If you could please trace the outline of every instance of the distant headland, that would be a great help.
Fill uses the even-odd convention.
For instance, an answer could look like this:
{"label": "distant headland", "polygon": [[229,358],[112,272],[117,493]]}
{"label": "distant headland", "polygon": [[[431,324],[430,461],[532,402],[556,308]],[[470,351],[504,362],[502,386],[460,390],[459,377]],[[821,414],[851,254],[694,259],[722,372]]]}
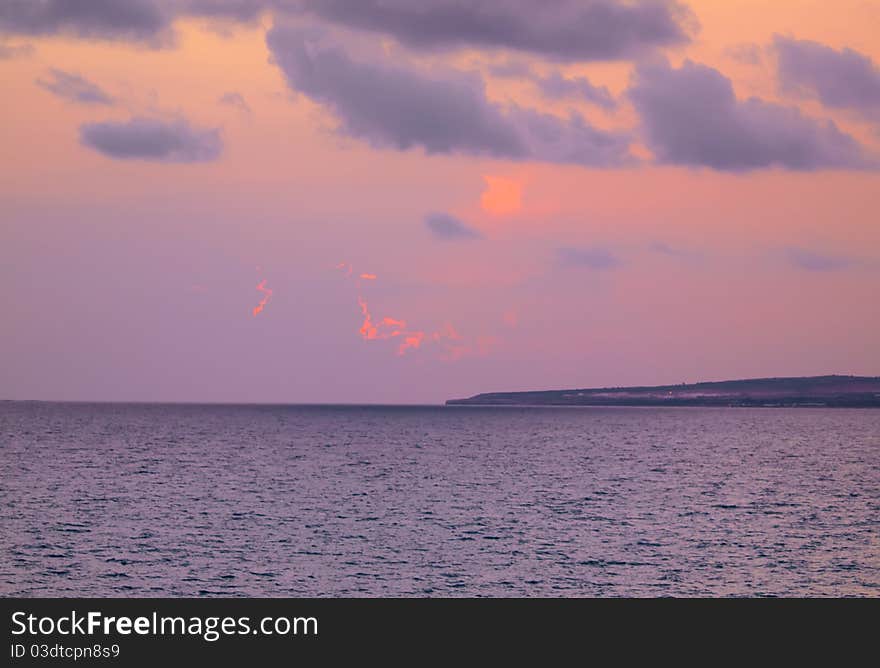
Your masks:
{"label": "distant headland", "polygon": [[479,394],[469,398],[448,400],[445,405],[504,406],[545,405],[550,406],[728,406],[751,407],[880,407],[880,377],[830,375],[828,376],[749,379],[646,387],[621,387],[517,392],[498,392]]}

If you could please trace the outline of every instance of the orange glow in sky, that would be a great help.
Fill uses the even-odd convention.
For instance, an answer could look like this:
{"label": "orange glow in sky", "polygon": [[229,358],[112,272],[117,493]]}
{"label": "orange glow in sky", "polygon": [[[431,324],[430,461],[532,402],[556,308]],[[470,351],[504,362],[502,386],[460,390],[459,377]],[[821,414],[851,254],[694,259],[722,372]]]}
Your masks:
{"label": "orange glow in sky", "polygon": [[[473,344],[468,343],[452,324],[447,322],[439,329],[433,332],[409,328],[405,320],[387,316],[375,321],[367,302],[363,295],[358,295],[357,300],[362,316],[362,322],[358,330],[360,337],[366,341],[376,341],[392,339],[400,339],[397,351],[397,356],[404,356],[410,351],[420,349],[425,341],[438,345],[441,351],[441,359],[456,360],[470,354],[487,355],[491,347],[486,345],[484,341],[485,337],[478,337]],[[346,276],[351,275],[351,266],[341,262],[336,268],[347,269]],[[375,274],[361,274],[360,279],[370,275],[370,280],[375,280]],[[494,341],[495,337],[489,337]]]}
{"label": "orange glow in sky", "polygon": [[254,318],[262,312],[269,301],[273,293],[272,289],[267,288],[266,285],[267,282],[264,278],[256,287],[256,289],[264,294],[258,305],[253,308],[252,313]]}
{"label": "orange glow in sky", "polygon": [[486,183],[486,187],[480,198],[480,205],[483,211],[494,216],[503,216],[515,214],[522,208],[522,193],[523,187],[520,182],[507,178],[496,176],[487,175],[483,177]]}
{"label": "orange glow in sky", "polygon": [[[483,3],[503,17],[481,39],[463,28],[442,45],[417,37],[450,29],[418,23],[424,12],[402,9],[396,20],[365,27],[351,3],[333,3],[334,11],[288,10],[322,3],[254,2],[237,2],[142,0],[160,8],[156,34],[140,12],[120,12],[112,22],[82,1],[57,14],[30,9],[58,2],[5,2],[0,13],[0,77],[8,94],[0,106],[0,285],[4,346],[0,347],[0,398],[433,402],[490,388],[497,390],[659,384],[765,376],[880,373],[880,123],[880,0],[650,0],[649,22],[666,6],[687,7],[689,39],[601,55],[551,37],[570,30],[539,2],[471,3],[441,0],[479,31]],[[651,38],[655,24],[639,23],[606,38]],[[76,324],[62,332],[47,326],[46,313]],[[271,380],[249,374],[267,368],[284,370]],[[284,298],[264,315],[274,297],[268,279]],[[357,384],[382,374],[387,383]],[[106,304],[94,305],[97,285]]]}

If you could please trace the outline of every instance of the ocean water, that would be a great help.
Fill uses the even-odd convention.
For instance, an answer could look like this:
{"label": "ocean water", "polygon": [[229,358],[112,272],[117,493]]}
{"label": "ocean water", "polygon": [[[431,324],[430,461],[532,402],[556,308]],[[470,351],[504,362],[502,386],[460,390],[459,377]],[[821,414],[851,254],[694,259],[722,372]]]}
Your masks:
{"label": "ocean water", "polygon": [[0,465],[2,469],[0,595],[34,596],[577,596],[880,595],[880,410],[815,409],[322,407],[19,403],[0,402]]}

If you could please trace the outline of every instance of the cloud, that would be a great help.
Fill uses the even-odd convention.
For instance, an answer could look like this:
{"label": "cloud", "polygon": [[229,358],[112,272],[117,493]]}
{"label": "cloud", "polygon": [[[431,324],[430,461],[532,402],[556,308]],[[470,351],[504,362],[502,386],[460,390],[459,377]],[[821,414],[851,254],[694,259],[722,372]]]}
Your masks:
{"label": "cloud", "polygon": [[726,48],[724,51],[724,55],[733,60],[740,63],[750,65],[759,65],[762,61],[762,54],[761,49],[757,44],[751,43],[739,43]]}
{"label": "cloud", "polygon": [[851,267],[854,263],[852,259],[843,257],[822,254],[799,248],[794,247],[786,249],[785,253],[788,260],[795,267],[803,270],[817,272],[824,272],[841,270]]}
{"label": "cloud", "polygon": [[605,109],[610,110],[617,107],[617,103],[607,87],[594,86],[587,77],[565,78],[557,71],[545,77],[536,77],[533,82],[545,97],[553,99],[581,99]]}
{"label": "cloud", "polygon": [[46,90],[59,97],[73,102],[91,105],[112,105],[114,99],[97,85],[77,74],[69,73],[52,67],[49,71],[51,81],[37,80],[37,84]]}
{"label": "cloud", "polygon": [[78,38],[129,41],[156,47],[171,46],[174,42],[173,22],[178,18],[190,16],[219,21],[252,23],[265,11],[271,9],[282,11],[296,0],[1,0],[0,5],[0,33],[23,34],[38,36],[61,34]]}
{"label": "cloud", "polygon": [[466,240],[482,238],[482,235],[477,231],[467,226],[459,220],[448,214],[442,213],[432,213],[425,217],[424,222],[427,227],[433,236],[442,240]]}
{"label": "cloud", "polygon": [[340,122],[339,132],[367,141],[373,146],[404,150],[420,146],[427,153],[460,153],[516,160],[530,160],[598,166],[620,165],[628,161],[629,138],[625,134],[595,129],[574,111],[567,119],[516,106],[503,107],[487,99],[480,75],[455,70],[433,71],[428,75],[416,69],[374,61],[355,62],[340,46],[314,39],[299,29],[275,27],[267,34],[267,42],[274,59],[284,74],[290,86],[331,110]]}
{"label": "cloud", "polygon": [[178,0],[179,9],[184,13],[201,17],[235,21],[246,23],[258,19],[263,12],[270,8],[277,7],[282,8],[285,2],[274,2],[270,0]]}
{"label": "cloud", "polygon": [[784,92],[817,97],[826,107],[855,109],[880,121],[880,69],[870,57],[846,47],[839,51],[814,41],[801,40],[775,35],[773,43],[778,57],[778,77],[780,89]]}
{"label": "cloud", "polygon": [[459,150],[505,157],[525,157],[525,145],[498,108],[486,100],[482,82],[478,77],[448,72],[442,77],[429,78],[411,70],[370,63],[353,62],[342,48],[312,42],[305,33],[292,29],[273,28],[267,35],[268,45],[291,87],[332,109],[340,120],[346,133],[364,139],[377,146],[390,146],[401,150],[421,146],[429,153],[446,153]]}
{"label": "cloud", "polygon": [[662,241],[653,241],[648,245],[648,249],[654,252],[671,257],[683,259],[696,257],[698,254],[693,251],[674,246]]}
{"label": "cloud", "polygon": [[[406,320],[387,316],[376,319],[361,291],[359,283],[357,302],[363,319],[357,333],[366,341],[393,341],[397,343],[397,356],[405,356],[409,351],[420,349],[425,344],[439,349],[442,359],[457,360],[469,355],[486,355],[500,342],[495,336],[478,336],[471,341],[462,336],[451,323],[447,322],[439,329],[434,331],[410,328]],[[336,265],[336,269],[343,270],[349,279],[353,274],[353,267],[350,263],[342,262]],[[376,276],[372,274],[360,274],[361,279],[375,280]],[[436,214],[442,217],[449,217],[444,214]]]}
{"label": "cloud", "polygon": [[563,247],[556,250],[556,254],[559,264],[571,267],[581,267],[596,270],[609,270],[620,266],[622,263],[619,258],[607,250],[600,248],[587,248]]}
{"label": "cloud", "polygon": [[157,42],[166,41],[171,17],[156,0],[27,0],[4,0],[0,5],[0,32],[34,35],[68,34],[83,38],[124,39],[147,42]]}
{"label": "cloud", "polygon": [[686,60],[680,68],[674,68],[664,61],[637,66],[629,94],[640,116],[647,144],[661,163],[713,168],[718,170],[739,171],[776,167],[794,170],[841,169],[864,169],[878,166],[877,162],[868,159],[859,143],[851,136],[843,132],[831,121],[820,121],[804,116],[798,109],[767,102],[756,98],[737,100],[730,80],[715,69]]}
{"label": "cloud", "polygon": [[502,78],[508,78],[531,77],[533,73],[530,65],[522,60],[516,60],[508,59],[503,61],[490,64],[487,69],[491,76]]}
{"label": "cloud", "polygon": [[82,144],[115,159],[185,163],[214,161],[222,154],[223,144],[219,129],[202,129],[193,127],[186,120],[166,121],[142,118],[135,118],[125,122],[106,122],[86,123],[80,127],[80,140]]}
{"label": "cloud", "polygon": [[30,44],[16,44],[12,45],[0,42],[0,60],[3,60],[29,56],[34,52],[34,47]]}
{"label": "cloud", "polygon": [[655,240],[646,244],[646,249],[650,252],[682,263],[694,266],[702,264],[705,258],[704,252],[690,248],[676,245],[672,245],[664,241],[659,240]]}
{"label": "cloud", "polygon": [[673,247],[666,243],[661,241],[655,241],[649,244],[648,248],[653,251],[662,254],[677,257],[683,254],[683,251],[677,248]]}
{"label": "cloud", "polygon": [[587,77],[564,77],[560,72],[555,71],[545,77],[534,72],[528,63],[517,60],[507,60],[499,63],[490,64],[486,70],[492,77],[529,79],[541,93],[544,97],[555,100],[568,99],[582,100],[596,105],[608,110],[616,108],[618,104],[606,86],[595,86]]}
{"label": "cloud", "polygon": [[256,290],[262,293],[263,295],[258,304],[252,310],[252,316],[255,317],[259,315],[265,308],[273,294],[273,290],[267,287],[267,280],[263,279],[256,287]]}
{"label": "cloud", "polygon": [[248,114],[252,113],[252,111],[242,94],[232,91],[222,94],[218,100],[219,104],[233,107]]}
{"label": "cloud", "polygon": [[420,348],[426,336],[426,332],[419,330],[408,330],[406,321],[390,317],[385,317],[375,322],[366,301],[359,295],[358,302],[363,318],[363,322],[359,330],[361,337],[366,341],[371,341],[395,339],[399,341],[397,355],[404,356],[408,350]]}
{"label": "cloud", "polygon": [[411,48],[438,49],[469,47],[510,49],[538,54],[552,59],[577,61],[625,59],[652,49],[689,43],[691,28],[696,22],[691,12],[683,5],[671,0],[638,0],[631,2],[616,0],[450,0],[362,0],[355,2],[344,0],[300,0],[296,4],[302,12],[348,27],[390,35]]}
{"label": "cloud", "polygon": [[527,157],[533,160],[561,164],[575,164],[584,166],[603,167],[624,166],[634,162],[629,153],[630,138],[628,133],[602,130],[594,127],[575,111],[570,111],[567,119],[525,108],[515,107],[506,115],[522,136],[528,148]]}

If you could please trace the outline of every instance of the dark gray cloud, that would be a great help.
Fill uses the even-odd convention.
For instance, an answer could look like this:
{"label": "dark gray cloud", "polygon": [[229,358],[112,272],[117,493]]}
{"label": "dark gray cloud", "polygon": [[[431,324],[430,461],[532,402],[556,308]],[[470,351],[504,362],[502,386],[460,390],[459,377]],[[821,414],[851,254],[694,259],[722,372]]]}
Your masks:
{"label": "dark gray cloud", "polygon": [[535,77],[534,83],[544,96],[551,99],[579,99],[596,105],[607,110],[617,108],[617,103],[607,87],[593,85],[586,77],[577,77],[567,78],[557,72],[553,73],[545,77]]}
{"label": "dark gray cloud", "polygon": [[4,0],[0,4],[0,32],[35,35],[65,33],[85,38],[124,39],[152,42],[163,40],[170,26],[170,14],[165,9],[165,3],[154,0]]}
{"label": "dark gray cloud", "polygon": [[557,261],[563,266],[588,268],[594,270],[609,270],[619,267],[622,263],[618,257],[606,249],[600,248],[591,248],[563,247],[556,250]]}
{"label": "dark gray cloud", "polygon": [[870,57],[846,47],[839,51],[817,42],[790,38],[776,35],[773,43],[778,59],[778,78],[782,92],[800,94],[818,98],[825,106],[836,108],[847,108],[859,110],[880,121],[880,69]]}
{"label": "dark gray cloud", "polygon": [[284,74],[290,87],[330,109],[340,121],[340,132],[366,141],[375,146],[404,150],[420,146],[428,153],[464,153],[510,159],[569,163],[597,166],[619,165],[628,162],[629,137],[622,134],[595,129],[576,112],[566,119],[515,106],[504,107],[487,100],[482,79],[476,74],[453,70],[424,73],[418,70],[376,61],[353,61],[341,47],[318,40],[298,29],[275,27],[267,34],[267,42],[273,58]]}
{"label": "dark gray cloud", "polygon": [[637,0],[630,2],[618,0],[472,0],[465,2],[458,0],[389,0],[299,0],[296,4],[303,12],[349,27],[391,35],[410,47],[427,49],[465,47],[504,48],[530,52],[561,60],[613,60],[631,57],[647,50],[689,42],[691,28],[696,22],[690,11],[683,5],[672,0]]}
{"label": "dark gray cloud", "polygon": [[813,170],[829,168],[876,169],[877,162],[868,158],[859,143],[851,136],[843,132],[831,121],[820,121],[804,116],[798,109],[754,99],[738,100],[729,79],[715,69],[688,61],[678,69],[663,61],[638,66],[628,93],[640,115],[647,143],[660,163],[709,167],[721,170],[739,171],[775,167],[797,170]]}
{"label": "dark gray cloud", "polygon": [[212,161],[218,159],[222,152],[223,144],[219,129],[202,129],[194,127],[184,120],[166,121],[154,119],[135,118],[125,122],[106,122],[86,123],[80,127],[80,140],[82,144],[115,159],[186,163]]}
{"label": "dark gray cloud", "polygon": [[427,227],[433,236],[442,240],[470,240],[482,238],[482,235],[477,231],[469,227],[455,217],[445,213],[432,213],[425,217],[424,222]]}
{"label": "dark gray cloud", "polygon": [[226,106],[230,106],[238,109],[246,113],[250,114],[252,110],[241,93],[233,91],[229,91],[220,96],[218,100],[219,103]]}
{"label": "dark gray cloud", "polygon": [[835,271],[849,268],[854,265],[854,261],[849,258],[818,253],[808,250],[795,247],[785,249],[785,254],[788,260],[793,266],[806,271],[822,272]]}
{"label": "dark gray cloud", "polygon": [[61,98],[77,103],[93,105],[113,105],[113,98],[97,85],[89,81],[80,75],[53,68],[49,72],[49,80],[38,79],[36,83],[44,89]]}

